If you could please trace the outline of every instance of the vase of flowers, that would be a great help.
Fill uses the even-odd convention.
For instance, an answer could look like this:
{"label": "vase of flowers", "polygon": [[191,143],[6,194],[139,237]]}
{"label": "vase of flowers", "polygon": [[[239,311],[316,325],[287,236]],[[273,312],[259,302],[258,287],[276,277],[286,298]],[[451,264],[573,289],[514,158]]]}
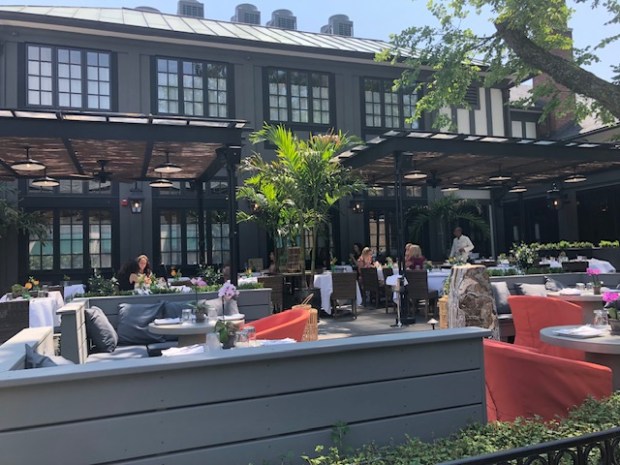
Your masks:
{"label": "vase of flowers", "polygon": [[590,279],[593,287],[593,293],[596,295],[600,295],[601,291],[602,282],[600,280],[600,270],[593,268],[587,268],[586,272]]}
{"label": "vase of flowers", "polygon": [[620,335],[620,322],[618,308],[620,304],[620,294],[617,292],[604,292],[602,298],[605,303],[605,309],[607,310],[609,319],[608,319],[610,327],[610,334],[615,335]]}
{"label": "vase of flowers", "polygon": [[229,305],[232,300],[236,299],[239,293],[234,285],[228,280],[222,286],[218,291],[218,295],[222,300],[222,314],[224,317],[227,313],[227,308],[231,305]]}

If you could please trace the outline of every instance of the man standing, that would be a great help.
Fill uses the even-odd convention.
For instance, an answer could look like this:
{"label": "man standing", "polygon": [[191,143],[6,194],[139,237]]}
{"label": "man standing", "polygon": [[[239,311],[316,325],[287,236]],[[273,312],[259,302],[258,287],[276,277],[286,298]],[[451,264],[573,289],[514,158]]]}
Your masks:
{"label": "man standing", "polygon": [[453,233],[455,237],[454,238],[452,246],[450,253],[450,257],[452,257],[461,262],[467,262],[470,252],[474,249],[474,245],[468,237],[462,234],[462,227],[456,227]]}

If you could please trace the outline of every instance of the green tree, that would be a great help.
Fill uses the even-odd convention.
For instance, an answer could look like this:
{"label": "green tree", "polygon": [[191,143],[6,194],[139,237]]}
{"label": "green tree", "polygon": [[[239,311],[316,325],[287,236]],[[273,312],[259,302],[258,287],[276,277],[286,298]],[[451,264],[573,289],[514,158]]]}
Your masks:
{"label": "green tree", "polygon": [[467,199],[460,199],[453,195],[448,195],[424,206],[415,206],[408,210],[406,214],[407,218],[412,220],[410,224],[412,234],[415,240],[421,241],[424,228],[435,226],[439,229],[436,232],[440,243],[444,245],[449,243],[449,236],[452,230],[462,222],[467,222],[472,229],[476,229],[482,233],[483,237],[488,238],[490,234],[489,226],[482,216],[481,207],[479,203],[473,200]]}
{"label": "green tree", "polygon": [[[567,23],[574,11],[566,5],[565,0],[428,0],[427,6],[441,26],[411,27],[392,37],[393,48],[377,56],[381,60],[403,61],[409,66],[397,84],[423,90],[423,95],[418,103],[415,119],[425,111],[434,111],[446,106],[456,105],[463,106],[466,90],[473,83],[490,87],[505,79],[511,79],[517,83],[542,72],[570,90],[589,99],[580,99],[576,102],[561,98],[560,90],[550,83],[536,87],[530,97],[520,102],[525,107],[542,99],[546,101],[543,118],[552,111],[560,114],[573,110],[578,120],[594,112],[605,124],[620,118],[620,64],[609,64],[615,74],[611,83],[587,70],[583,67],[600,60],[596,54],[602,49],[617,42],[620,34],[613,35],[583,49],[573,49],[573,59],[563,58],[553,51],[570,50],[572,46]],[[605,8],[610,15],[607,24],[616,25],[620,23],[620,3],[616,0],[575,0],[576,2],[589,4],[594,8]],[[482,35],[471,29],[463,26],[472,10],[475,15],[489,15],[494,27],[494,33]],[[448,125],[447,117],[438,117],[434,126],[444,127]],[[428,80],[419,79],[422,71],[429,74]]]}
{"label": "green tree", "polygon": [[14,202],[10,200],[10,196],[14,194],[14,189],[4,183],[0,183],[0,240],[7,236],[5,235],[12,231],[18,231],[36,238],[43,241],[47,238],[47,226],[42,215],[38,212],[26,212],[16,207]]}
{"label": "green tree", "polygon": [[[275,147],[276,157],[273,161],[261,164],[262,175],[268,178],[275,188],[277,197],[288,206],[282,219],[286,218],[287,225],[295,225],[300,233],[302,252],[306,248],[304,231],[310,231],[315,245],[319,227],[327,222],[329,218],[328,212],[340,199],[362,189],[364,185],[352,172],[334,160],[335,156],[358,141],[340,132],[331,132],[321,135],[312,135],[306,140],[299,139],[292,131],[281,125],[273,125],[265,124],[263,128],[250,136],[250,141],[255,144],[266,141]],[[314,276],[317,247],[312,247],[311,264],[311,274]],[[255,158],[262,159],[261,154],[254,154]]]}

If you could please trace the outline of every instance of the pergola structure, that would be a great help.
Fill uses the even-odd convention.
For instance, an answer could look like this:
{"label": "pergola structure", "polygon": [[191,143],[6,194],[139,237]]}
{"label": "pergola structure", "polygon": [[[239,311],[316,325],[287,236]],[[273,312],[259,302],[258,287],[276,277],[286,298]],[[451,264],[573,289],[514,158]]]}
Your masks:
{"label": "pergola structure", "polygon": [[404,268],[404,228],[403,189],[405,185],[425,185],[458,188],[500,190],[504,193],[511,188],[564,181],[571,177],[582,176],[620,168],[620,144],[588,143],[542,139],[531,139],[411,130],[407,131],[390,131],[365,143],[340,154],[336,159],[359,174],[371,185],[390,185],[395,187],[397,242],[401,275]]}
{"label": "pergola structure", "polygon": [[[172,181],[198,181],[197,198],[201,198],[201,181],[207,181],[223,168],[227,169],[231,265],[231,279],[236,280],[238,258],[236,216],[236,168],[240,160],[243,131],[247,130],[245,121],[239,120],[158,116],[134,114],[102,113],[76,113],[60,111],[29,111],[0,109],[0,179],[31,178],[40,176],[41,172],[22,172],[11,167],[16,163],[26,160],[27,156],[45,166],[45,174],[51,178],[84,180],[101,178],[104,170],[106,179],[130,182],[141,180],[157,180],[161,175],[154,170],[169,159],[181,169],[178,173],[165,176]],[[204,257],[205,240],[204,229],[200,228],[200,250]]]}

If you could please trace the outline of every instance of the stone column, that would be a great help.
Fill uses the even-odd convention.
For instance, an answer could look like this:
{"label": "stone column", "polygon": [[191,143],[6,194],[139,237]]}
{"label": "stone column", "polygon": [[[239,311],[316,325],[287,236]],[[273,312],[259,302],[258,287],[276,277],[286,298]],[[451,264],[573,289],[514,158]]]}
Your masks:
{"label": "stone column", "polygon": [[480,265],[453,266],[450,278],[450,287],[448,295],[448,328],[475,326],[491,330],[493,338],[499,340],[499,332],[496,309],[489,277],[484,266]]}

